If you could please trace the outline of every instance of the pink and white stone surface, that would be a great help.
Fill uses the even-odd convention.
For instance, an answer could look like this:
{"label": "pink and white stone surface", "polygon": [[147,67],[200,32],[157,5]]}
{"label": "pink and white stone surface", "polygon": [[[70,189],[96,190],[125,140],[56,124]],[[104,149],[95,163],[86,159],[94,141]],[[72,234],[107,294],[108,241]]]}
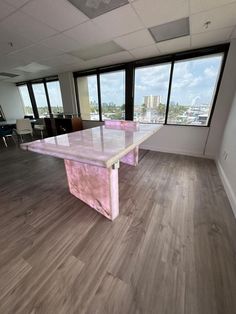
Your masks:
{"label": "pink and white stone surface", "polygon": [[21,144],[22,149],[31,151],[64,159],[70,192],[109,219],[113,220],[118,216],[119,212],[118,181],[118,169],[116,165],[121,161],[131,165],[137,165],[138,161],[138,146],[162,127],[161,125],[145,124],[140,124],[130,121],[117,121],[112,128],[112,123],[106,123],[108,125],[43,139],[28,143]]}
{"label": "pink and white stone surface", "polygon": [[118,216],[119,212],[118,181],[118,169],[109,168],[105,168],[92,165],[85,164],[69,160],[65,160],[65,165],[67,176],[69,188],[70,192],[75,196],[90,206],[95,209],[110,220],[114,220]]}

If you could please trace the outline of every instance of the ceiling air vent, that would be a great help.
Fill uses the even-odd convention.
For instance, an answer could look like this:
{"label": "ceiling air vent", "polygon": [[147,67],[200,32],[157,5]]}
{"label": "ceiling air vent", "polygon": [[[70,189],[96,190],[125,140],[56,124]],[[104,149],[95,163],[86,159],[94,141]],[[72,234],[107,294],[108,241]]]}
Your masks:
{"label": "ceiling air vent", "polygon": [[118,8],[125,5],[129,3],[129,1],[127,0],[67,0],[71,3],[77,8],[90,18],[92,19],[103,14]]}
{"label": "ceiling air vent", "polygon": [[189,17],[187,17],[160,25],[149,28],[149,30],[152,36],[157,43],[160,42],[165,41],[176,38],[186,36],[190,34],[189,19]]}

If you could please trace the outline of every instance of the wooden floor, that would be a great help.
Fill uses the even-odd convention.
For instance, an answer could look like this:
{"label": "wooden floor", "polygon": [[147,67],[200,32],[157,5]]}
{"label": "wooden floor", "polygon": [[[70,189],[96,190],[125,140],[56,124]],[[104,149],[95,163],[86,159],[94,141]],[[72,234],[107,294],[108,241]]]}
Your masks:
{"label": "wooden floor", "polygon": [[0,153],[0,314],[34,314],[38,313],[49,314],[134,314],[236,314],[236,223],[213,161],[183,156],[151,152],[145,152],[138,167],[122,165],[120,171],[120,216],[112,223],[69,194],[62,160],[22,151],[12,148],[7,149],[1,148]]}

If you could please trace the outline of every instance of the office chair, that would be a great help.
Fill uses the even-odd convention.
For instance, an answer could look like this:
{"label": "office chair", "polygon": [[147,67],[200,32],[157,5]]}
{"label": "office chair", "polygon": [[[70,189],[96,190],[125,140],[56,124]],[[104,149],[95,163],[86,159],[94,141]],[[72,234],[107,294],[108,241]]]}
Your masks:
{"label": "office chair", "polygon": [[29,119],[17,119],[16,122],[16,127],[15,131],[18,136],[18,138],[20,137],[22,143],[23,141],[23,136],[29,134],[30,134],[33,139],[33,131],[31,123]]}

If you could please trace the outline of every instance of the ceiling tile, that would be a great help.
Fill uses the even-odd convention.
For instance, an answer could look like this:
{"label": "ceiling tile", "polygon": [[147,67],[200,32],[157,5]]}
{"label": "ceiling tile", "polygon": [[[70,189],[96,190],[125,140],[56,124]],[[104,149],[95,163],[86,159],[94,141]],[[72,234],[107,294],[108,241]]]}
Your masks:
{"label": "ceiling tile", "polygon": [[95,45],[91,47],[77,51],[72,51],[71,54],[72,55],[80,58],[85,61],[93,59],[102,57],[103,56],[109,56],[109,55],[123,51],[123,48],[122,48],[113,41],[108,41],[108,42],[100,44]]}
{"label": "ceiling tile", "polygon": [[10,14],[15,11],[15,8],[2,1],[0,1],[0,20],[1,20],[6,17]]}
{"label": "ceiling tile", "polygon": [[149,32],[145,29],[139,31],[125,35],[121,37],[116,38],[114,41],[118,44],[125,49],[129,50],[146,46],[154,44],[154,41],[152,37]]}
{"label": "ceiling tile", "polygon": [[86,61],[84,66],[83,69],[88,69],[96,67],[107,66],[113,64],[117,64],[119,63],[131,61],[133,58],[127,51],[123,51],[123,52],[116,53],[108,56],[104,56],[99,58],[87,61]]}
{"label": "ceiling tile", "polygon": [[233,32],[231,36],[231,38],[236,38],[236,27],[235,27]]}
{"label": "ceiling tile", "polygon": [[25,64],[24,60],[19,56],[10,54],[10,55],[1,56],[0,61],[0,71],[8,71],[13,68],[18,66],[23,65]]}
{"label": "ceiling tile", "polygon": [[129,52],[133,55],[135,59],[140,59],[145,58],[152,57],[160,55],[160,53],[156,45],[154,45],[156,44],[144,47],[131,50]]}
{"label": "ceiling tile", "polygon": [[[190,26],[191,34],[201,33],[202,32],[219,29],[222,28],[236,25],[236,2],[233,3],[228,5],[227,5],[214,9],[200,13],[196,14],[190,16]],[[211,22],[206,30],[204,26],[204,25],[207,21],[211,21]]]}
{"label": "ceiling tile", "polygon": [[141,0],[137,1],[133,1],[132,5],[146,26],[146,27],[150,27],[158,25],[179,19],[185,17],[189,16],[189,11],[188,0]]}
{"label": "ceiling tile", "polygon": [[125,34],[130,33],[143,28],[143,26],[139,18],[130,5],[126,5],[117,9],[107,13],[94,19],[93,20],[94,23],[101,28],[103,32],[106,32],[109,36],[113,38],[124,35]]}
{"label": "ceiling tile", "polygon": [[11,32],[15,32],[16,34],[20,34],[32,41],[37,42],[50,36],[54,35],[56,32],[55,30],[42,23],[19,11],[13,14],[1,23],[0,24],[0,28],[2,27]]}
{"label": "ceiling tile", "polygon": [[211,31],[198,34],[192,35],[191,40],[191,44],[193,48],[199,48],[204,46],[208,46],[214,44],[220,43],[229,40],[231,34],[234,28],[230,27],[228,28],[227,28],[216,30]]}
{"label": "ceiling tile", "polygon": [[123,51],[121,52],[120,52],[107,56],[108,60],[109,60],[110,64],[119,63],[127,62],[132,60],[134,59],[133,55],[132,55],[127,51]]}
{"label": "ceiling tile", "polygon": [[43,61],[44,64],[53,67],[65,65],[76,64],[76,62],[79,66],[79,64],[83,64],[85,63],[81,60],[75,57],[68,54],[61,54],[63,55],[56,56],[52,58],[47,59]]}
{"label": "ceiling tile", "polygon": [[72,5],[69,1],[65,0],[32,0],[21,9],[28,14],[36,18],[42,22],[45,23],[55,29],[62,31],[73,27],[88,20],[88,17],[86,16]]}
{"label": "ceiling tile", "polygon": [[32,46],[21,50],[11,54],[17,57],[19,57],[23,60],[28,63],[31,62],[37,62],[42,60],[47,59],[51,57],[54,57],[61,54],[61,53],[62,52],[52,48],[49,48],[41,44],[36,44]]}
{"label": "ceiling tile", "polygon": [[91,21],[88,21],[75,27],[63,33],[65,35],[79,42],[80,43],[80,47],[83,48],[87,47],[110,40],[110,37]]}
{"label": "ceiling tile", "polygon": [[219,7],[226,4],[232,3],[235,0],[190,0],[190,13],[192,14],[197,13],[203,11],[209,10],[214,8]]}
{"label": "ceiling tile", "polygon": [[32,0],[4,0],[5,2],[11,5],[16,8],[19,8],[28,2]]}
{"label": "ceiling tile", "polygon": [[164,54],[173,53],[190,49],[190,36],[184,36],[186,37],[181,37],[166,41],[161,42],[157,44],[157,46],[161,53]]}
{"label": "ceiling tile", "polygon": [[32,45],[33,42],[25,37],[15,33],[16,32],[12,31],[11,32],[2,27],[0,27],[0,53],[4,54],[12,52],[26,47]]}
{"label": "ceiling tile", "polygon": [[41,42],[44,44],[44,45],[50,48],[54,48],[60,50],[64,52],[66,52],[74,50],[78,50],[81,46],[78,41],[62,34],[63,33],[61,33],[47,39]]}

